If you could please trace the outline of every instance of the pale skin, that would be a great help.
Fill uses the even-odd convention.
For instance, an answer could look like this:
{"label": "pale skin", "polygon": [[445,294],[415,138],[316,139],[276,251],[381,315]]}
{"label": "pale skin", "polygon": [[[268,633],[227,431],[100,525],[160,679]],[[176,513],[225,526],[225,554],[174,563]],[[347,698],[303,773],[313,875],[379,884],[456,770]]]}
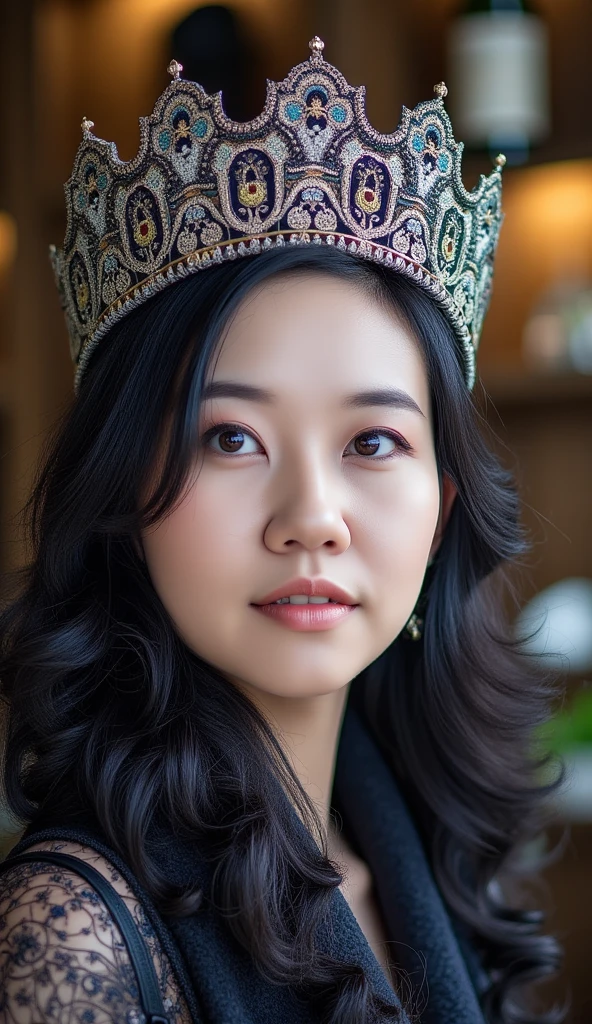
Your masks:
{"label": "pale skin", "polygon": [[[209,432],[181,500],[165,518],[142,534],[142,549],[154,586],[182,639],[254,702],[274,729],[302,785],[316,805],[327,834],[327,851],[343,873],[342,891],[385,972],[392,981],[384,927],[370,871],[331,822],[330,803],[339,737],[350,681],[391,643],[404,627],[415,607],[428,562],[438,548],[456,495],[446,475],[439,483],[434,447],[426,373],[421,348],[405,323],[358,287],[327,275],[293,274],[270,279],[244,299],[224,337],[208,383],[230,382],[266,390],[267,401],[225,396],[204,401],[199,435]],[[124,941],[100,900],[75,872],[36,864],[7,871],[0,894],[0,980],[7,1020],[19,1024],[55,1020],[57,1003],[71,1016],[91,1006],[97,1023],[129,1020],[136,1003]],[[334,626],[323,631],[296,631],[256,610],[261,598],[295,577],[325,578],[348,591],[357,607]],[[188,1024],[190,1016],[173,971],[155,935],[145,933],[171,1024]],[[115,886],[143,925],[141,904],[111,864],[90,847],[45,841],[32,849],[58,849],[90,862]],[[228,423],[239,440],[228,453]]]}
{"label": "pale skin", "polygon": [[[385,933],[373,898],[370,873],[331,825],[330,800],[340,730],[350,681],[379,655],[403,629],[416,604],[428,561],[438,548],[456,493],[448,477],[439,482],[434,448],[427,377],[421,348],[406,324],[358,287],[329,276],[303,274],[271,278],[244,300],[225,334],[210,380],[254,386],[270,393],[265,401],[242,397],[212,397],[203,404],[200,434],[219,425],[219,431],[208,437],[182,500],[166,518],[142,534],[143,553],[155,587],[183,640],[251,698],[273,726],[301,783],[316,804],[327,831],[329,854],[345,867],[343,891],[384,968],[388,966],[381,945]],[[298,632],[261,614],[253,605],[275,588],[296,576],[327,578],[348,590],[358,605],[344,621],[323,632]],[[390,388],[396,397],[392,404],[345,405],[348,395]],[[241,444],[227,444],[239,428]]]}

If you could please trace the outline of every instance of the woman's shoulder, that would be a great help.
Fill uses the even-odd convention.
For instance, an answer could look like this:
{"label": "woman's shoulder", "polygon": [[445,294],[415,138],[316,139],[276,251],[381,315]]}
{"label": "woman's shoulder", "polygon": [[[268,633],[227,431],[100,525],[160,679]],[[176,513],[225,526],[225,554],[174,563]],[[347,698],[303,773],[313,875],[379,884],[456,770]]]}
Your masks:
{"label": "woman's shoulder", "polygon": [[[0,1018],[24,1023],[32,1020],[42,1023],[62,1019],[62,1009],[68,1007],[68,1020],[82,1024],[129,1024],[138,1013],[138,1021],[143,1019],[137,993],[135,974],[122,936],[102,899],[89,883],[73,870],[53,866],[41,861],[15,865],[0,874]],[[125,902],[150,951],[170,1024],[190,1024],[191,1017],[169,962],[139,901],[115,867],[93,848],[72,842],[45,841],[27,847],[27,853],[42,850],[69,854],[87,862],[105,877]]]}

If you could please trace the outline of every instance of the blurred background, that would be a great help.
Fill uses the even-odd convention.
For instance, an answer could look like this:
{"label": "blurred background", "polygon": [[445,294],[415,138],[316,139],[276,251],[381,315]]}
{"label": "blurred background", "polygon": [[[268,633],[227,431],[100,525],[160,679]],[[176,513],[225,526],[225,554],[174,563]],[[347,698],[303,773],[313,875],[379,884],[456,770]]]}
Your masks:
{"label": "blurred background", "polygon": [[[115,141],[122,159],[134,156],[139,142],[138,115],[148,113],[169,79],[165,69],[172,56],[184,65],[183,77],[199,80],[209,91],[222,90],[227,113],[241,121],[257,115],[264,102],[266,78],[280,79],[309,54],[308,41],[316,33],[325,40],[325,57],[339,67],[353,85],[366,84],[368,117],[380,131],[394,131],[402,107],[431,97],[434,82],[446,80],[456,137],[465,140],[464,181],[471,188],[501,149],[509,158],[504,174],[505,221],[499,247],[493,297],[480,346],[477,398],[494,430],[503,459],[517,475],[524,501],[524,520],[534,542],[527,570],[517,581],[522,610],[517,630],[545,622],[533,652],[559,651],[568,682],[566,701],[541,742],[566,757],[569,779],[558,807],[559,824],[546,841],[550,848],[568,825],[564,856],[543,874],[553,927],[568,950],[563,976],[547,988],[559,996],[572,988],[572,1024],[592,1023],[592,689],[592,357],[592,0],[295,0],[231,0],[225,5],[198,4],[195,0],[23,0],[2,6],[0,34],[0,572],[21,565],[26,555],[16,517],[29,491],[40,452],[53,423],[72,398],[72,374],[66,332],[47,257],[49,242],[62,243],[65,226],[63,184],[70,173],[84,115],[95,122],[94,134]],[[14,841],[4,825],[4,850]]]}

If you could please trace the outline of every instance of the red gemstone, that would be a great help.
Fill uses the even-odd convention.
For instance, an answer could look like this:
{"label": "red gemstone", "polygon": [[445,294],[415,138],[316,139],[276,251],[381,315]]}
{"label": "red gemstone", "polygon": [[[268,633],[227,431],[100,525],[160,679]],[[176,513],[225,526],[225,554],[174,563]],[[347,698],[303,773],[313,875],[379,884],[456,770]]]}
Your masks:
{"label": "red gemstone", "polygon": [[249,191],[250,194],[254,194],[256,191],[256,184],[252,182],[250,182],[248,187]]}
{"label": "red gemstone", "polygon": [[365,190],[364,195],[365,201],[369,204],[375,201],[375,195],[373,191],[369,190]]}
{"label": "red gemstone", "polygon": [[142,236],[143,236],[147,235],[148,231],[148,224],[144,221],[140,226],[140,232]]}

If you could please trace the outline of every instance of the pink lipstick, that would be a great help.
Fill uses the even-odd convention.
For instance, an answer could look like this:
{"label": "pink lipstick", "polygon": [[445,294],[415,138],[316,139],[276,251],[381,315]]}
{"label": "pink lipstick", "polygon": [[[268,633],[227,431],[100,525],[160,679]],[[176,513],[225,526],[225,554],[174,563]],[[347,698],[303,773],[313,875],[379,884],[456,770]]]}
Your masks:
{"label": "pink lipstick", "polygon": [[[351,614],[358,605],[348,591],[329,580],[318,578],[313,579],[301,577],[289,581],[267,594],[252,605],[259,612],[296,631],[320,631],[332,628]],[[292,603],[289,598],[299,598],[298,603]],[[325,598],[324,602],[315,602],[315,598]],[[312,602],[302,600],[306,597],[313,598]]]}

